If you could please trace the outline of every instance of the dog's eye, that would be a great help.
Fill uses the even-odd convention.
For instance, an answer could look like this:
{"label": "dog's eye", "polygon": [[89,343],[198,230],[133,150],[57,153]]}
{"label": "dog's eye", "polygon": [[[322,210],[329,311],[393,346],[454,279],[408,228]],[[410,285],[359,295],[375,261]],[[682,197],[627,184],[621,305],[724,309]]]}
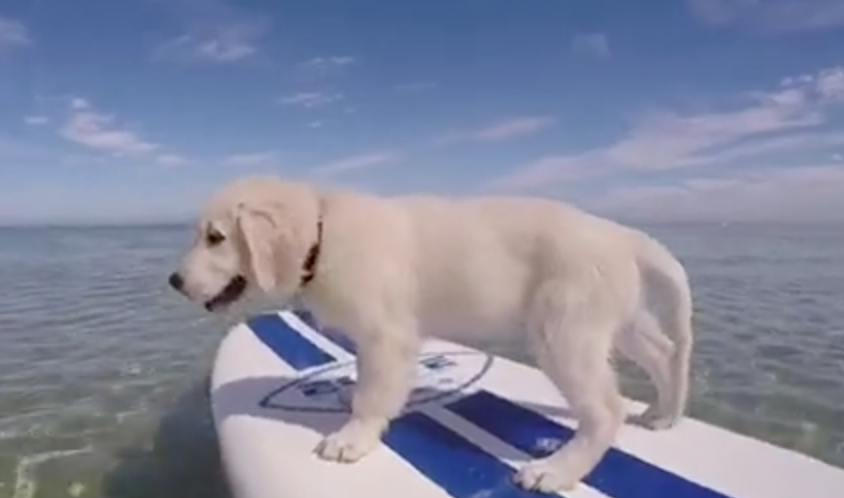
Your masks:
{"label": "dog's eye", "polygon": [[213,246],[217,245],[221,243],[225,240],[225,236],[217,230],[212,229],[207,232],[206,237],[206,242],[208,246]]}

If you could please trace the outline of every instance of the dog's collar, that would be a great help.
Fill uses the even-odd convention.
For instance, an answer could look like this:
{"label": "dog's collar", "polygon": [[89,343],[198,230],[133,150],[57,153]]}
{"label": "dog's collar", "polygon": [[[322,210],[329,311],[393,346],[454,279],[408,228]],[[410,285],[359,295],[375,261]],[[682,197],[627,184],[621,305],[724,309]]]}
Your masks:
{"label": "dog's collar", "polygon": [[303,264],[303,269],[304,273],[300,282],[300,287],[304,287],[314,279],[316,275],[316,267],[319,257],[323,233],[323,220],[321,216],[317,224],[317,236],[316,240],[311,247]]}

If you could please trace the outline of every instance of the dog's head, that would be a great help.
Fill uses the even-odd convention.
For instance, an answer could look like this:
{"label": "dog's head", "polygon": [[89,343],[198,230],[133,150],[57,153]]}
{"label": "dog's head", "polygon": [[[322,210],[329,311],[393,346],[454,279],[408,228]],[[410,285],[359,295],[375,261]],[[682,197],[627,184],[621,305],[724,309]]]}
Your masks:
{"label": "dog's head", "polygon": [[210,311],[222,309],[239,300],[251,287],[265,292],[274,291],[285,297],[290,297],[299,288],[305,259],[316,240],[319,215],[319,201],[316,192],[307,185],[283,182],[272,177],[251,177],[234,182],[225,187],[208,202],[197,224],[193,243],[185,255],[177,271],[170,275],[169,284],[191,300],[202,303]]}

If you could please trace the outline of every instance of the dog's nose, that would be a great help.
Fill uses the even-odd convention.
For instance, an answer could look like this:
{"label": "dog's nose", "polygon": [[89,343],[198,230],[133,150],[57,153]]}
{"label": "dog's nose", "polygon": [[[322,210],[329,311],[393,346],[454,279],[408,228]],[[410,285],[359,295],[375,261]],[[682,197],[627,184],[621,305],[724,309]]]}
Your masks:
{"label": "dog's nose", "polygon": [[175,272],[169,276],[168,282],[171,287],[179,292],[182,288],[184,283],[183,279],[179,273]]}

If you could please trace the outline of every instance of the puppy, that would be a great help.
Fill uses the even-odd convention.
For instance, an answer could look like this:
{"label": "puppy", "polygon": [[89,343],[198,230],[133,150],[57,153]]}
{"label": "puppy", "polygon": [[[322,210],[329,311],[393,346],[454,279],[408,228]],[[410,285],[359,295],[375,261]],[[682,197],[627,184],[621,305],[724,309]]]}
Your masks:
{"label": "puppy", "polygon": [[275,294],[286,301],[295,295],[323,324],[346,332],[356,344],[358,381],[353,396],[351,417],[341,429],[325,438],[315,450],[325,460],[356,461],[376,447],[389,422],[400,413],[413,385],[416,359],[422,339],[431,334],[454,342],[501,338],[517,334],[533,352],[537,364],[562,392],[579,424],[574,438],[548,457],[529,462],[515,474],[518,485],[545,493],[571,489],[595,466],[613,442],[625,415],[610,358],[616,350],[644,368],[657,389],[657,399],[640,417],[653,429],[668,429],[682,417],[687,399],[690,356],[693,343],[691,294],[685,270],[667,249],[645,234],[555,201],[525,198],[487,197],[453,200],[429,196],[387,198],[347,191],[320,191],[310,185],[266,177],[248,177],[229,184],[210,199],[197,226],[195,242],[169,280],[173,287],[212,311],[223,309],[252,289]]}

